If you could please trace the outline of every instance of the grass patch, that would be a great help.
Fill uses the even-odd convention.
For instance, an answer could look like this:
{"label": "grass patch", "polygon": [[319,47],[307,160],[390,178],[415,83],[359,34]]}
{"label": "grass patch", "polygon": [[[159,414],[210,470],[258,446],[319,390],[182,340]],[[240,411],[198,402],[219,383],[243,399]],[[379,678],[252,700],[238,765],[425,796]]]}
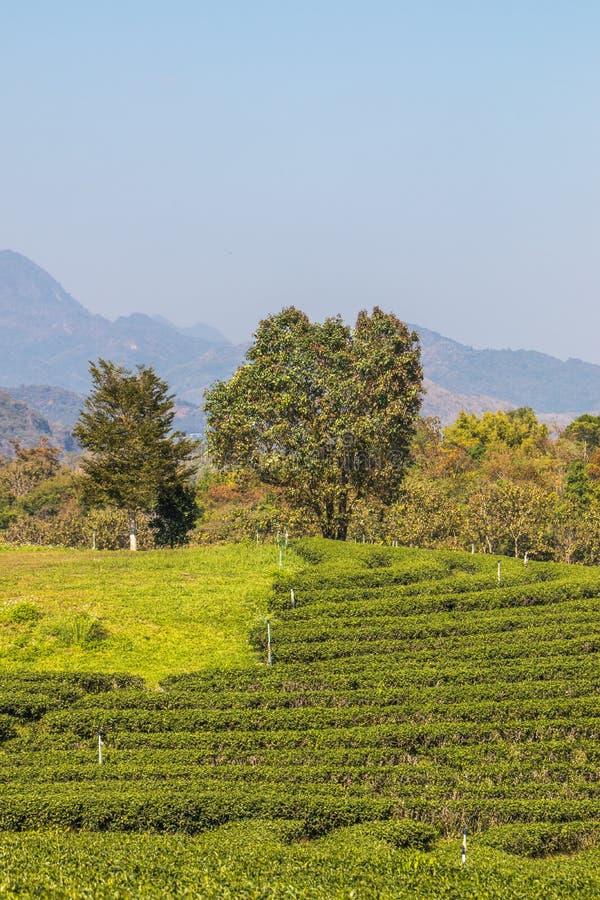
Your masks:
{"label": "grass patch", "polygon": [[[0,670],[127,672],[140,675],[154,685],[167,675],[206,668],[256,665],[256,657],[248,642],[248,631],[267,615],[269,590],[278,567],[276,547],[247,544],[140,553],[17,549],[2,553],[2,577],[0,587]],[[291,550],[286,559],[287,572],[300,567]]]}

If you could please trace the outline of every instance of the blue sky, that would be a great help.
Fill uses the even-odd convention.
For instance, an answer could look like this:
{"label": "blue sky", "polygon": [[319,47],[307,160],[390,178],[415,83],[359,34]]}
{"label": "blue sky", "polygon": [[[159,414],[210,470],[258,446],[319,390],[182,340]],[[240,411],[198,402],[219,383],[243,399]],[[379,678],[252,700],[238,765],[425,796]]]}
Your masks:
{"label": "blue sky", "polygon": [[379,304],[406,319],[475,346],[524,347],[600,362],[599,244],[600,232],[600,62],[600,4],[578,0],[546,2],[427,2],[311,2],[105,2],[32,2],[4,5],[0,35],[0,247],[20,251],[45,267],[88,308],[112,317],[135,310],[160,313],[180,323],[209,321],[236,340],[250,335],[259,317],[293,302],[315,318],[340,312],[350,320],[360,308]]}

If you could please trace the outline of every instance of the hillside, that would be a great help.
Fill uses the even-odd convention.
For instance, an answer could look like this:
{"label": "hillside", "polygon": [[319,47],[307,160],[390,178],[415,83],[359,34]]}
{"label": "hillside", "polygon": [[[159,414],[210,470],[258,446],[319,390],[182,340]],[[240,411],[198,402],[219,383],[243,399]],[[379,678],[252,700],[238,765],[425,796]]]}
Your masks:
{"label": "hillside", "polygon": [[7,390],[0,388],[0,454],[12,455],[13,449],[10,441],[16,441],[27,447],[37,445],[41,439],[47,438],[51,443],[68,451],[76,450],[78,446],[71,433],[72,426],[76,420],[83,397],[62,389],[45,385],[43,386],[28,386]]}
{"label": "hillside", "polygon": [[41,415],[28,407],[25,403],[16,400],[8,393],[0,388],[0,454],[8,455],[12,450],[10,440],[16,440],[28,445],[35,445],[43,438],[51,438],[52,430],[47,420]]}
{"label": "hillside", "polygon": [[[0,696],[3,786],[0,827],[7,831],[58,826],[81,830],[139,832],[129,843],[134,858],[174,852],[184,884],[193,869],[206,885],[225,884],[240,895],[262,896],[267,873],[281,891],[293,884],[299,897],[356,896],[572,897],[593,897],[600,888],[597,847],[599,838],[597,769],[600,570],[502,559],[500,582],[495,557],[306,540],[295,547],[303,562],[276,579],[271,604],[273,666],[266,665],[266,622],[257,619],[251,635],[256,654],[240,666],[215,654],[212,668],[162,678],[162,691],[146,690],[134,676],[59,675],[70,655],[21,658],[22,668],[5,672]],[[180,555],[156,554],[147,586],[139,569],[135,590],[159,623],[164,613],[155,604],[162,560],[171,562],[162,579],[175,603],[184,580]],[[104,865],[93,862],[116,842],[110,833],[92,843],[84,835],[69,837],[62,853],[78,847],[87,878],[110,877]],[[31,585],[13,583],[6,593],[14,637],[39,626],[33,614],[16,613],[15,598],[25,595],[29,606],[44,609]],[[178,616],[160,626],[170,639],[205,602],[203,558]],[[117,559],[127,605],[134,580],[129,555],[101,554],[96,559]],[[195,835],[208,829],[214,833],[174,845],[147,832],[175,831]],[[460,869],[458,846],[466,825],[472,852],[466,869]],[[55,556],[55,585],[69,564],[67,554]],[[44,831],[29,842],[35,855],[44,854]],[[97,765],[97,730],[103,734],[103,765]],[[568,861],[551,856],[588,850]],[[120,660],[119,671],[127,670],[127,642]],[[66,580],[64,604],[79,602],[70,593]],[[34,674],[40,668],[57,670],[55,675]],[[103,621],[102,599],[93,611]],[[165,669],[173,651],[164,649]],[[541,865],[530,860],[550,854]],[[174,672],[183,671],[175,655]]]}
{"label": "hillside", "polygon": [[[492,397],[456,393],[439,386],[426,377],[423,384],[425,391],[421,413],[422,417],[436,417],[440,419],[441,424],[445,426],[453,423],[461,412],[473,413],[479,416],[486,411],[495,411],[501,409],[509,409],[513,407],[512,403]],[[568,416],[566,424],[571,420]]]}
{"label": "hillside", "polygon": [[539,413],[564,413],[575,417],[578,413],[600,411],[600,366],[572,358],[565,362],[545,354],[528,350],[475,349],[461,344],[430,330],[416,326],[410,326],[418,331],[421,340],[423,365],[427,377],[440,386],[450,391],[466,394],[481,394],[493,398],[501,398],[514,406],[529,406]]}
{"label": "hillside", "polygon": [[65,291],[53,277],[22,255],[5,249],[0,252],[0,385],[11,387],[22,385],[53,385],[84,394],[89,388],[88,361],[102,356],[129,367],[141,363],[154,366],[183,399],[194,400],[194,396],[186,397],[183,382],[187,376],[193,383],[193,389],[202,391],[217,378],[231,373],[243,356],[243,351],[227,343],[215,343],[215,332],[209,331],[209,340],[199,326],[190,333],[184,333],[168,322],[139,313],[121,317],[114,322],[89,312]]}
{"label": "hillside", "polygon": [[[2,392],[15,400],[27,405],[30,409],[43,416],[49,424],[53,439],[63,446],[66,439],[68,444],[67,450],[75,446],[73,439],[69,441],[67,437],[78,419],[85,395],[46,384],[25,384]],[[177,398],[175,406],[175,427],[190,434],[204,431],[204,414],[198,405]],[[24,444],[35,443],[30,434],[24,433],[20,439]],[[0,424],[0,437],[2,434],[2,428]]]}
{"label": "hillside", "polygon": [[[88,361],[102,356],[129,367],[141,363],[154,366],[182,401],[201,407],[205,389],[216,380],[228,378],[242,361],[247,346],[233,346],[215,329],[203,323],[180,329],[161,316],[150,316],[138,313],[119,318],[114,322],[87,311],[49,274],[22,255],[6,250],[0,252],[0,386],[22,390],[23,385],[50,385],[81,394],[89,389]],[[424,413],[439,416],[445,424],[451,422],[459,409],[475,412],[508,406],[532,406],[538,413],[572,418],[581,413],[600,410],[600,366],[576,360],[562,361],[531,350],[476,350],[417,325],[413,327],[421,337],[425,375],[431,386]]]}
{"label": "hillside", "polygon": [[84,395],[62,388],[49,385],[21,385],[17,387],[11,387],[7,392],[14,400],[18,401],[39,412],[50,422],[58,423],[68,429],[72,429],[78,418]]}

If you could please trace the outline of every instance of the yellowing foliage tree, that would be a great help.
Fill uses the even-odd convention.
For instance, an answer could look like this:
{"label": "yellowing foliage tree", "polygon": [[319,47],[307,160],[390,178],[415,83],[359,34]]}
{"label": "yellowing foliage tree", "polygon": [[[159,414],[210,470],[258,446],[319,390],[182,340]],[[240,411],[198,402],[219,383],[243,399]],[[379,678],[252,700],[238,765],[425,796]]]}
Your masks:
{"label": "yellowing foliage tree", "polygon": [[522,407],[514,410],[491,412],[485,412],[480,418],[475,414],[461,413],[454,424],[444,431],[444,444],[449,447],[459,447],[466,451],[472,460],[479,461],[493,448],[503,445],[511,449],[520,448],[533,452],[548,448],[549,431],[547,426],[538,422],[534,412],[529,407]]}

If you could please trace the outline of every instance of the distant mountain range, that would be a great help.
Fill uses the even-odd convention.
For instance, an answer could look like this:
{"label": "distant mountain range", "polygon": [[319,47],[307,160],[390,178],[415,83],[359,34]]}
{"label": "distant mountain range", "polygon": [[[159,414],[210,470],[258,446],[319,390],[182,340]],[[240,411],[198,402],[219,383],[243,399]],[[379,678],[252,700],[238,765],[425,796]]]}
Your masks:
{"label": "distant mountain range", "polygon": [[91,313],[65,291],[57,281],[27,258],[11,251],[0,251],[0,385],[10,387],[26,384],[51,385],[85,393],[89,387],[88,361],[102,356],[129,367],[141,363],[154,366],[181,397],[192,402],[200,402],[205,389],[218,378],[229,376],[243,358],[244,348],[233,346],[214,329],[207,326],[179,329],[166,320],[137,313],[112,321]]}
{"label": "distant mountain range", "polygon": [[577,359],[570,359],[565,362],[546,354],[528,350],[473,349],[427,329],[412,325],[420,336],[424,369],[427,377],[447,390],[468,395],[478,394],[501,398],[515,406],[530,406],[540,414],[579,414],[600,409],[600,366]]}
{"label": "distant mountain range", "polygon": [[[21,436],[26,443],[46,434],[64,443],[89,386],[88,362],[101,356],[130,368],[139,363],[153,366],[177,395],[178,427],[191,433],[203,431],[203,415],[200,408],[205,390],[217,379],[228,378],[243,360],[246,345],[233,345],[219,331],[203,323],[185,328],[177,327],[163,317],[137,313],[112,320],[93,314],[67,293],[53,277],[23,255],[8,250],[0,251],[0,387],[0,452],[5,449],[7,439]],[[563,361],[535,351],[477,350],[418,326],[411,326],[420,334],[427,392],[423,414],[439,416],[443,423],[452,422],[462,408],[479,414],[485,410],[527,405],[547,419],[565,422],[583,412],[600,410],[600,366],[578,360]]]}

